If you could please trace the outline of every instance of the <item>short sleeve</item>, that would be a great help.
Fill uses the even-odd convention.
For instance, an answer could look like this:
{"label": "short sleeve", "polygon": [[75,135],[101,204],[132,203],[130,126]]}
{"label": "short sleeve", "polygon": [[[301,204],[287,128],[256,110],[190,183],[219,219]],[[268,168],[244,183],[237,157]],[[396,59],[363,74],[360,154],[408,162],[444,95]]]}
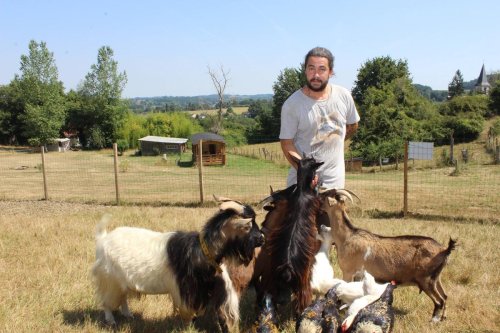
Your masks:
{"label": "short sleeve", "polygon": [[346,97],[347,114],[346,117],[346,124],[350,125],[359,122],[360,118],[353,99],[351,94],[349,92]]}
{"label": "short sleeve", "polygon": [[297,133],[298,123],[298,119],[297,115],[294,110],[291,106],[290,100],[286,100],[282,107],[281,114],[281,122],[279,139],[293,139]]}

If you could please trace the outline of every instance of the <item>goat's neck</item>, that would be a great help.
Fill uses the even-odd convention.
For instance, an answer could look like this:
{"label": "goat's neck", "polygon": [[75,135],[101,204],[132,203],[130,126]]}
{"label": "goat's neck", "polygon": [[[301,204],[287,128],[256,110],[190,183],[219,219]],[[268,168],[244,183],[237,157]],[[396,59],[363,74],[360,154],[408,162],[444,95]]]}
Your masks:
{"label": "goat's neck", "polygon": [[342,244],[354,231],[353,227],[347,219],[346,221],[343,210],[337,209],[332,209],[327,212],[329,217],[330,223],[332,229],[332,233],[335,244]]}

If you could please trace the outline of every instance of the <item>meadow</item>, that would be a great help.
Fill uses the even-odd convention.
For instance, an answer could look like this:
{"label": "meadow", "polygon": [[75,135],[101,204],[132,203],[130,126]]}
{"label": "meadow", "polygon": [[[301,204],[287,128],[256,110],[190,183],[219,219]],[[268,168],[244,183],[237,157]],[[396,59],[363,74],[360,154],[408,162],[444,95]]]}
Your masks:
{"label": "meadow", "polygon": [[[109,228],[123,225],[143,227],[159,231],[198,230],[217,209],[210,198],[212,194],[223,195],[252,204],[256,208],[258,224],[264,220],[265,212],[256,204],[268,194],[270,185],[277,189],[283,188],[287,167],[278,160],[264,160],[259,156],[245,153],[264,149],[279,152],[279,145],[275,144],[242,147],[239,152],[229,153],[226,167],[204,167],[205,204],[199,205],[198,169],[188,163],[186,156],[135,157],[131,151],[119,157],[120,206],[115,204],[113,157],[111,151],[75,151],[46,154],[49,201],[43,200],[43,183],[40,154],[18,147],[0,147],[0,288],[0,332],[112,332],[103,322],[104,317],[96,302],[90,272],[94,257],[94,228],[104,213],[110,213],[114,216]],[[346,185],[361,198],[349,208],[354,224],[383,235],[419,234],[432,237],[446,245],[450,237],[458,240],[458,248],[452,253],[442,276],[443,284],[448,293],[447,320],[436,325],[429,322],[433,306],[429,298],[414,287],[402,287],[395,290],[394,306],[396,313],[394,333],[417,332],[500,332],[500,251],[497,243],[500,238],[500,169],[484,151],[484,137],[474,143],[457,145],[456,151],[469,148],[471,160],[456,167],[442,165],[440,158],[448,147],[435,148],[433,161],[411,161],[409,177],[409,216],[402,219],[403,185],[402,165],[397,171],[393,165],[368,167],[362,172],[346,174]],[[118,332],[201,332],[199,328],[184,325],[175,314],[168,296],[156,295],[132,299],[129,305],[136,318],[132,321],[118,316]],[[253,289],[249,289],[241,301],[240,332],[247,332],[255,318]],[[294,332],[294,324],[285,311],[281,311],[280,332]],[[334,249],[330,257],[336,274],[340,277]],[[213,317],[207,316],[208,325]]]}
{"label": "meadow", "polygon": [[[111,213],[113,217],[108,229],[123,225],[143,227],[159,231],[184,230],[198,230],[216,210],[215,206],[193,208],[173,206],[112,206],[43,201],[12,201],[2,200],[0,204],[0,278],[2,282],[0,290],[0,332],[108,332],[112,330],[103,324],[103,314],[96,302],[90,272],[94,257],[94,228],[104,213]],[[449,295],[447,306],[448,319],[435,325],[429,322],[433,306],[429,298],[414,287],[403,287],[395,289],[394,306],[396,314],[394,332],[496,332],[500,330],[499,301],[500,269],[498,240],[500,236],[500,226],[495,223],[481,223],[470,221],[355,217],[353,223],[383,235],[416,234],[431,236],[443,244],[451,237],[458,240],[458,248],[452,253],[442,276],[443,283]],[[116,332],[203,332],[193,326],[184,326],[175,314],[168,295],[157,295],[131,299],[130,307],[136,319],[130,320],[117,316],[119,324]],[[242,299],[239,332],[245,332],[250,328],[255,316],[253,305],[256,298],[251,288]],[[280,332],[294,332],[294,322],[282,311]],[[333,249],[330,256],[337,276],[340,276]],[[263,221],[265,211],[256,207],[258,224]]]}

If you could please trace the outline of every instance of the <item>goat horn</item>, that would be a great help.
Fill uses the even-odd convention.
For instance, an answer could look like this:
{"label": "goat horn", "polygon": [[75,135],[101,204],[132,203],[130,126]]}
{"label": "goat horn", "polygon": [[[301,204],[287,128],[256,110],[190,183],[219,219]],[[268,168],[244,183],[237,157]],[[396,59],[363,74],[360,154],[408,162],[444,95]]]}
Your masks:
{"label": "goat horn", "polygon": [[337,191],[336,189],[336,194],[344,195],[345,196],[353,203],[354,203],[353,199],[351,195],[347,190],[343,189],[338,189]]}
{"label": "goat horn", "polygon": [[235,211],[235,212],[239,214],[243,214],[244,210],[244,208],[241,204],[234,201],[225,201],[220,204],[220,210],[226,210],[230,209]]}
{"label": "goat horn", "polygon": [[216,202],[222,202],[229,201],[233,201],[232,199],[225,197],[221,196],[217,196],[214,194],[213,193],[213,197]]}
{"label": "goat horn", "polygon": [[347,189],[343,189],[346,191],[356,198],[361,204],[361,199],[352,191]]}
{"label": "goat horn", "polygon": [[273,195],[271,195],[267,197],[258,203],[259,206],[265,206],[265,205],[270,203],[274,201]]}
{"label": "goat horn", "polygon": [[245,225],[251,222],[252,220],[252,218],[241,218],[239,219],[235,219],[234,218],[233,223],[238,224]]}

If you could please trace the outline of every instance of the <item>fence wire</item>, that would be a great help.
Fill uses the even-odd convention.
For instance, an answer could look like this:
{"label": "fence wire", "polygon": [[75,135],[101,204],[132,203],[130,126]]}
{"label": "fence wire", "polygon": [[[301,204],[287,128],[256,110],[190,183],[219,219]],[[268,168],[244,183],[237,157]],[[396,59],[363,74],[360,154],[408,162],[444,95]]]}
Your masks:
{"label": "fence wire", "polygon": [[[409,161],[408,184],[408,209],[411,214],[499,222],[500,210],[500,166],[490,161],[469,156],[468,162],[458,161],[456,165],[440,165],[438,159],[443,153],[441,148],[434,148],[435,159],[431,161]],[[121,204],[173,204],[192,205],[200,202],[200,190],[199,171],[188,155],[148,156],[138,156],[127,152],[118,158],[118,184]],[[274,190],[285,188],[288,166],[277,145],[266,149],[261,147],[228,149],[226,166],[203,166],[203,199],[210,202],[213,194],[224,196],[251,203],[257,203],[269,194],[271,186]],[[49,200],[105,204],[116,204],[116,198],[113,150],[97,151],[73,151],[45,153],[45,167]],[[346,172],[346,187],[355,192],[361,201],[351,208],[363,212],[377,212],[390,215],[400,213],[403,208],[403,161],[380,166],[365,161],[362,171]],[[44,200],[44,191],[41,154],[27,148],[0,147],[0,200]]]}

